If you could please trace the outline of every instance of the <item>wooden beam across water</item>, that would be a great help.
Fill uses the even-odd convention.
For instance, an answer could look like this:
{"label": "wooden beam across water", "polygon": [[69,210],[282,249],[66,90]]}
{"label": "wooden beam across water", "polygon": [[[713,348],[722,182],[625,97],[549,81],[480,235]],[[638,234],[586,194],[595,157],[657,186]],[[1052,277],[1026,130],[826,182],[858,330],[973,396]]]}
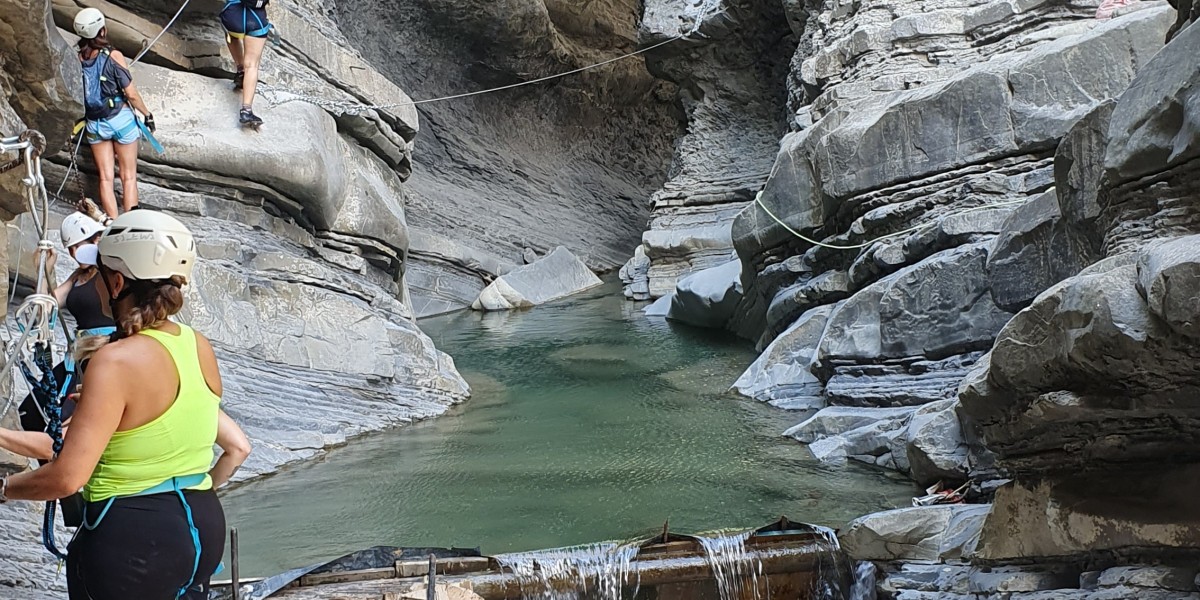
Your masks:
{"label": "wooden beam across water", "polygon": [[[828,546],[812,542],[800,544],[781,539],[779,544],[753,544],[748,547],[749,560],[745,570],[760,572],[759,591],[760,597],[778,597],[778,591],[787,590],[786,597],[800,599],[807,598],[807,591],[814,588],[819,576],[835,571]],[[699,592],[709,584],[715,590],[714,573],[705,556],[694,552],[685,554],[680,544],[670,544],[659,556],[641,557],[631,561],[626,583],[629,588],[639,587],[643,591],[637,598],[680,599],[699,600],[717,596]],[[391,600],[424,587],[427,582],[427,575],[397,577],[398,569],[410,574],[412,565],[398,562],[395,567],[309,576],[301,580],[301,585],[276,592],[271,598],[283,600]],[[468,563],[489,570],[441,576],[442,568],[439,561],[439,583],[467,586],[486,600],[508,600],[537,595],[538,590],[523,586],[522,580],[512,573],[498,570],[489,561],[477,559]],[[469,564],[457,558],[460,568]],[[773,592],[767,596],[768,585]]]}

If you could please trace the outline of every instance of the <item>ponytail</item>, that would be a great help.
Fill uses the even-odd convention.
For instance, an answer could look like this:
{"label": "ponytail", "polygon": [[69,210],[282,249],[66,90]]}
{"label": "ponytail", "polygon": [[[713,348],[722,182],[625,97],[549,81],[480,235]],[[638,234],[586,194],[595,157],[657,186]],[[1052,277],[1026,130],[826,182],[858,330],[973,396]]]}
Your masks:
{"label": "ponytail", "polygon": [[181,310],[184,302],[181,287],[187,282],[182,276],[174,276],[167,280],[126,280],[130,287],[128,293],[134,297],[134,304],[125,316],[119,319],[117,326],[122,337],[132,336],[145,329],[153,328]]}

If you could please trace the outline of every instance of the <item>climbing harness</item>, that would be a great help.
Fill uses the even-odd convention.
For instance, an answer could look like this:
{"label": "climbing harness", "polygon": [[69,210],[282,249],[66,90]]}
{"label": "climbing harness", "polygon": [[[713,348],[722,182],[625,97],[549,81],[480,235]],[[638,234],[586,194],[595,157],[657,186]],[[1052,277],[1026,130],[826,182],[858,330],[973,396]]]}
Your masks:
{"label": "climbing harness", "polygon": [[192,571],[188,581],[178,590],[176,598],[182,598],[195,583],[203,548],[199,535],[199,530],[195,523],[192,509],[186,498],[184,491],[189,488],[195,487],[203,483],[208,476],[207,472],[184,476],[174,477],[152,487],[136,493],[115,497],[108,498],[94,522],[89,522],[85,513],[81,527],[91,532],[99,527],[111,508],[114,502],[119,499],[145,496],[173,492],[179,499],[183,507],[194,551]]}
{"label": "climbing harness", "polygon": [[[774,214],[762,201],[761,191],[755,198],[756,205],[760,208],[774,221],[794,236],[812,245],[835,250],[860,250],[885,239],[916,232],[929,227],[936,225],[936,221],[923,223],[906,229],[883,235],[861,243],[850,245],[839,245],[826,243],[806,236],[795,229]],[[953,216],[995,208],[1024,204],[1028,200],[1015,200],[988,204],[952,212],[940,218],[944,219]]]}
{"label": "climbing harness", "polygon": [[[386,104],[368,105],[350,101],[332,100],[312,95],[299,94],[286,89],[259,82],[258,89],[273,107],[293,102],[302,102],[312,104],[330,111],[353,115],[373,110],[384,110],[406,106],[411,106],[457,99],[491,93],[540,83],[587,71],[643,54],[676,41],[686,38],[688,35],[680,35],[621,56],[583,67],[560,73],[530,80],[483,90],[415,101],[411,100]],[[290,96],[279,100],[266,94],[286,94]]]}

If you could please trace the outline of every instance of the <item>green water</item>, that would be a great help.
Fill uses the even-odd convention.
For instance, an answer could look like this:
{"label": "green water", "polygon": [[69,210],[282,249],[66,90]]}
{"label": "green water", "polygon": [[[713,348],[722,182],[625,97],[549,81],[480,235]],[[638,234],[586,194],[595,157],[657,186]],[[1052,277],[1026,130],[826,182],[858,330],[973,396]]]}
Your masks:
{"label": "green water", "polygon": [[358,439],[321,459],[235,489],[223,496],[230,525],[239,527],[242,573],[266,575],[374,545],[481,547],[488,554],[562,546],[650,533],[669,519],[673,530],[688,532],[761,525],[781,516],[836,527],[861,514],[906,504],[914,491],[910,484],[857,464],[834,468],[818,464],[803,446],[778,435],[799,417],[726,393],[730,385],[755,356],[745,341],[646,318],[611,284],[591,295],[523,312],[482,314],[466,312],[422,321],[422,328],[451,356],[472,386],[473,398],[440,418]]}

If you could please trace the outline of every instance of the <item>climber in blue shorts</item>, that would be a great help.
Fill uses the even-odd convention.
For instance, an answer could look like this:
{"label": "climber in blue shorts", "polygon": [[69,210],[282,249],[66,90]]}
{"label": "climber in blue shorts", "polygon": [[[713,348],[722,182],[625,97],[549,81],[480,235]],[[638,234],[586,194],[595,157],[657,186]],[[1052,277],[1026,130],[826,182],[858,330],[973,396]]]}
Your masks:
{"label": "climber in blue shorts", "polygon": [[262,124],[262,120],[251,111],[259,76],[259,66],[268,36],[273,32],[266,13],[267,0],[229,0],[220,14],[221,21],[227,32],[227,43],[233,61],[237,66],[234,89],[242,91],[242,101],[239,113],[239,122],[243,125],[256,127]]}
{"label": "climber in blue shorts", "polygon": [[[118,215],[114,186],[114,157],[121,170],[123,210],[128,211],[138,207],[137,172],[138,142],[144,126],[150,132],[155,130],[154,119],[135,87],[124,56],[108,42],[105,17],[97,8],[85,8],[77,13],[74,22],[74,30],[81,38],[78,45],[83,77],[86,127],[85,136],[92,151],[100,181],[99,193],[102,207],[110,218]],[[132,109],[139,111],[145,118],[140,125]]]}

